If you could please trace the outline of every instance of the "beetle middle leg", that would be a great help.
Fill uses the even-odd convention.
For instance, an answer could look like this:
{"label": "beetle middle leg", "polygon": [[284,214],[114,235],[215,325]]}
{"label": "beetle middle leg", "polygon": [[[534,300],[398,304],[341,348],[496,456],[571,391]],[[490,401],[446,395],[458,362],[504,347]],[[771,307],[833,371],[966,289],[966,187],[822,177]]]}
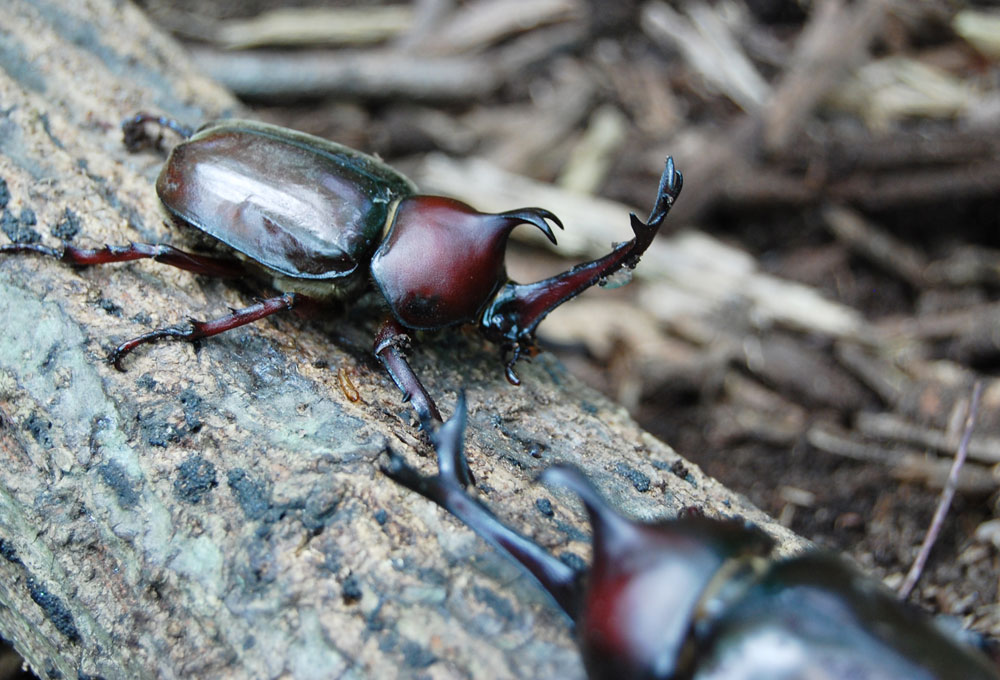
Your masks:
{"label": "beetle middle leg", "polygon": [[245,308],[234,311],[230,314],[208,321],[190,319],[187,324],[167,327],[155,330],[124,342],[113,350],[108,358],[118,370],[125,371],[121,363],[124,358],[138,346],[162,339],[182,340],[191,342],[218,334],[253,322],[284,310],[291,310],[304,301],[304,296],[290,292],[278,296],[266,299]]}
{"label": "beetle middle leg", "polygon": [[384,473],[398,483],[419,493],[454,515],[478,534],[524,567],[552,597],[559,606],[571,619],[576,618],[581,597],[580,572],[550,554],[540,545],[503,524],[488,508],[466,491],[471,482],[463,449],[463,441],[467,418],[465,394],[460,393],[455,412],[450,419],[436,430],[428,429],[438,460],[438,475],[423,476],[408,465],[400,456],[390,451],[388,464],[381,469]]}
{"label": "beetle middle leg", "polygon": [[389,373],[395,383],[402,392],[404,401],[410,401],[424,429],[429,431],[432,427],[431,420],[442,421],[438,408],[403,355],[403,349],[409,339],[404,329],[394,318],[388,318],[382,325],[376,335],[373,351]]}

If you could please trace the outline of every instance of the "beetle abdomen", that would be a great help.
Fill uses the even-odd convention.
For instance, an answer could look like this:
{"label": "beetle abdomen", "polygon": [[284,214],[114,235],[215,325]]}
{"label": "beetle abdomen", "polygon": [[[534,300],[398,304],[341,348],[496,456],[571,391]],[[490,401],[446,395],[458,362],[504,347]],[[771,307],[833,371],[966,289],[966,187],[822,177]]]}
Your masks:
{"label": "beetle abdomen", "polygon": [[772,564],[760,581],[716,620],[709,633],[701,642],[699,663],[693,677],[699,680],[797,680],[805,678],[868,680],[992,680],[998,676],[987,660],[945,636],[925,615],[909,608],[878,583],[856,573],[854,569],[830,555],[808,554]]}
{"label": "beetle abdomen", "polygon": [[207,126],[174,149],[157,182],[157,193],[169,212],[270,269],[293,278],[330,279],[348,276],[367,260],[381,236],[394,201],[415,191],[411,181],[372,157],[323,139],[269,125],[246,121],[227,121]]}

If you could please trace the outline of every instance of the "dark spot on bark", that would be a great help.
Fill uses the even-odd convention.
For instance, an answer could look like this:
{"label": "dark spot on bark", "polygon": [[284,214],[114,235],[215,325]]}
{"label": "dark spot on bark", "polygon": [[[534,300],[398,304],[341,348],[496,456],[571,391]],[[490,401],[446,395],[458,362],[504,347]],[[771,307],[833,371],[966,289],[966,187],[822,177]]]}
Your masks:
{"label": "dark spot on bark", "polygon": [[215,466],[210,462],[198,455],[192,455],[177,467],[178,475],[174,482],[175,494],[183,501],[194,504],[199,503],[210,490],[218,485]]}
{"label": "dark spot on bark", "polygon": [[52,132],[49,118],[47,113],[42,113],[39,117],[43,129],[46,134],[53,143],[56,146],[61,149],[65,149],[64,145],[58,137]]}
{"label": "dark spot on bark", "polygon": [[46,372],[54,366],[54,363],[61,348],[59,343],[55,343],[50,346],[41,364],[41,366]]}
{"label": "dark spot on bark", "polygon": [[191,432],[195,432],[199,430],[203,423],[201,418],[201,414],[203,399],[196,392],[189,388],[180,392],[179,399],[183,407],[183,412],[185,420]]}
{"label": "dark spot on bark", "polygon": [[374,513],[374,517],[376,521],[380,526],[384,526],[386,524],[388,517],[387,511],[383,509],[379,509]]}
{"label": "dark spot on bark", "polygon": [[681,459],[679,459],[670,464],[670,472],[679,478],[686,479],[689,474],[687,467]]}
{"label": "dark spot on bark", "polygon": [[363,593],[359,583],[355,575],[351,574],[342,582],[342,598],[345,603],[352,604],[358,601],[362,598]]}
{"label": "dark spot on bark", "polygon": [[417,643],[412,641],[405,641],[402,646],[402,650],[405,663],[412,668],[426,668],[435,662],[437,658],[430,650],[425,648]]}
{"label": "dark spot on bark", "polygon": [[9,202],[10,198],[10,194],[9,189],[7,183],[5,179],[0,178],[0,208],[5,208]]}
{"label": "dark spot on bark", "polygon": [[310,490],[306,497],[302,510],[301,520],[306,529],[316,532],[320,531],[328,525],[338,506],[343,494],[338,490],[326,484],[318,484]]}
{"label": "dark spot on bark", "polygon": [[254,541],[250,548],[249,566],[244,570],[246,583],[251,590],[259,589],[267,586],[276,580],[278,571],[274,556],[261,541]]}
{"label": "dark spot on bark", "polygon": [[544,498],[540,498],[536,500],[536,507],[544,516],[549,517],[553,517],[554,513],[550,499]]}
{"label": "dark spot on bark", "polygon": [[24,223],[8,209],[4,207],[2,215],[0,215],[0,228],[13,243],[36,243],[41,241],[41,235],[30,225]]}
{"label": "dark spot on bark", "polygon": [[643,493],[649,490],[650,486],[650,480],[648,476],[633,468],[624,463],[618,462],[615,467],[617,473],[632,483],[633,487],[638,491]]}
{"label": "dark spot on bark", "polygon": [[181,439],[182,433],[177,427],[163,419],[154,417],[140,417],[140,428],[144,440],[150,445],[162,448],[166,448],[169,444],[178,442]]}
{"label": "dark spot on bark", "polygon": [[37,224],[37,217],[34,211],[31,208],[23,207],[18,220],[25,226],[33,226]]}
{"label": "dark spot on bark", "polygon": [[399,642],[398,634],[394,630],[390,630],[379,640],[379,649],[383,652],[389,652],[395,649]]}
{"label": "dark spot on bark", "polygon": [[29,576],[27,580],[27,586],[31,597],[42,610],[58,631],[71,641],[76,642],[80,641],[80,636],[70,611],[61,599],[48,591],[45,587],[36,581],[33,577]]}
{"label": "dark spot on bark", "polygon": [[565,534],[569,540],[585,542],[589,540],[589,536],[587,534],[571,524],[557,520],[555,523],[557,529]]}
{"label": "dark spot on bark", "polygon": [[124,469],[120,464],[113,460],[99,466],[98,470],[104,482],[114,491],[120,506],[124,509],[132,508],[138,503],[139,497]]}
{"label": "dark spot on bark", "polygon": [[120,317],[123,309],[108,298],[99,298],[97,301],[98,306],[104,311],[110,315]]}
{"label": "dark spot on bark", "polygon": [[[440,570],[432,568],[420,568],[415,571],[423,583],[427,585],[438,586],[447,586],[451,583],[447,574]],[[412,570],[414,566],[412,563],[408,562],[406,566],[408,569]]]}
{"label": "dark spot on bark", "polygon": [[69,207],[65,208],[63,217],[56,225],[51,228],[50,233],[55,237],[65,241],[70,241],[80,232],[81,224],[79,216],[73,211]]}
{"label": "dark spot on bark", "polygon": [[147,373],[139,377],[136,381],[136,385],[144,389],[151,391],[157,386],[157,382],[152,376],[151,374]]}
{"label": "dark spot on bark", "polygon": [[258,520],[264,518],[272,506],[269,494],[264,484],[251,478],[245,470],[239,468],[229,471],[227,477],[228,485],[247,518],[251,520]]}
{"label": "dark spot on bark", "polygon": [[12,563],[17,564],[23,564],[17,555],[16,551],[10,543],[1,538],[0,539],[0,556]]}
{"label": "dark spot on bark", "polygon": [[37,443],[45,448],[51,448],[53,445],[49,431],[51,430],[52,423],[41,416],[37,413],[32,413],[28,418],[24,426],[30,433]]}
{"label": "dark spot on bark", "polygon": [[[379,618],[381,609],[384,603],[384,600],[380,600],[374,609],[366,618],[366,630],[373,632],[378,632],[384,630],[386,627],[386,623]],[[381,647],[381,640],[380,642],[380,649]]]}

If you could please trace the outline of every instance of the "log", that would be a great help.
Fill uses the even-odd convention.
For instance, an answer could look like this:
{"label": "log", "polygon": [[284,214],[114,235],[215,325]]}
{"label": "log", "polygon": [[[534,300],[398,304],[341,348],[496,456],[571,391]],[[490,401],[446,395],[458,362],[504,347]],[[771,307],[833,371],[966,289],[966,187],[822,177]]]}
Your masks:
{"label": "log", "polygon": [[[41,678],[350,678],[369,677],[580,678],[583,671],[564,620],[521,573],[434,505],[395,485],[379,471],[387,447],[431,470],[430,447],[414,426],[409,408],[369,352],[381,311],[370,301],[313,320],[282,316],[193,345],[166,342],[139,350],[119,373],[105,359],[119,341],[188,316],[210,318],[249,303],[255,292],[148,262],[76,270],[45,258],[5,257],[0,263],[0,630]],[[177,238],[163,223],[152,184],[163,156],[152,151],[131,155],[122,147],[118,122],[139,110],[151,110],[194,123],[241,109],[229,95],[194,71],[182,49],[152,28],[134,6],[110,0],[9,0],[0,43],[0,192],[5,231],[55,246],[63,238],[84,246]],[[671,516],[684,506],[700,506],[710,515],[743,515],[779,538],[785,552],[803,543],[687,462],[684,479],[669,471],[680,456],[641,429],[621,409],[582,385],[549,355],[521,366],[522,387],[508,386],[494,349],[474,335],[451,330],[420,340],[412,362],[447,415],[464,387],[471,406],[468,452],[482,498],[508,521],[556,552],[588,556],[583,511],[569,497],[534,484],[535,474],[557,460],[577,463],[624,511],[645,518]],[[552,518],[535,507],[541,497],[554,500]]]}

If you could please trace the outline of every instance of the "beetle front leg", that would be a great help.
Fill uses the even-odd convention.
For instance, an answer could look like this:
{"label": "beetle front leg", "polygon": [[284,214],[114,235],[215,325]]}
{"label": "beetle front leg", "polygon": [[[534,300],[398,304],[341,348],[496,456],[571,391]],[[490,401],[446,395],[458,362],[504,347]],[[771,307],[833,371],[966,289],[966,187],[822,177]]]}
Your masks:
{"label": "beetle front leg", "polygon": [[642,222],[634,213],[630,215],[634,238],[617,246],[606,256],[574,267],[568,271],[545,280],[529,284],[507,283],[486,308],[481,318],[481,328],[488,337],[513,352],[513,357],[507,366],[507,377],[510,382],[517,384],[517,379],[511,368],[521,352],[531,348],[536,327],[547,314],[564,302],[578,295],[588,288],[606,279],[623,267],[633,268],[652,242],[681,191],[683,180],[681,173],[675,170],[673,159],[668,157],[659,185],[657,198],[646,222]]}
{"label": "beetle front leg", "polygon": [[538,581],[570,619],[575,619],[579,612],[581,601],[580,572],[548,553],[544,548],[505,525],[483,504],[468,494],[466,487],[471,483],[464,476],[468,469],[463,450],[463,440],[467,417],[464,393],[460,393],[454,415],[436,431],[428,430],[437,453],[439,470],[436,476],[422,476],[399,456],[391,452],[388,465],[382,468],[384,473],[398,483],[424,496],[452,514],[471,528],[480,536],[524,567]]}
{"label": "beetle front leg", "polygon": [[121,363],[124,358],[138,346],[162,339],[184,340],[190,342],[215,335],[253,322],[284,310],[290,310],[307,300],[297,293],[285,293],[281,295],[266,299],[248,307],[234,311],[230,314],[207,322],[190,319],[187,324],[158,329],[129,340],[120,345],[110,354],[109,359],[118,370],[125,371]]}
{"label": "beetle front leg", "polygon": [[376,336],[373,350],[375,355],[382,363],[397,386],[403,393],[403,401],[410,401],[424,430],[431,431],[431,420],[443,421],[438,408],[404,357],[403,348],[409,343],[409,337],[401,325],[394,318],[388,318],[381,326]]}

